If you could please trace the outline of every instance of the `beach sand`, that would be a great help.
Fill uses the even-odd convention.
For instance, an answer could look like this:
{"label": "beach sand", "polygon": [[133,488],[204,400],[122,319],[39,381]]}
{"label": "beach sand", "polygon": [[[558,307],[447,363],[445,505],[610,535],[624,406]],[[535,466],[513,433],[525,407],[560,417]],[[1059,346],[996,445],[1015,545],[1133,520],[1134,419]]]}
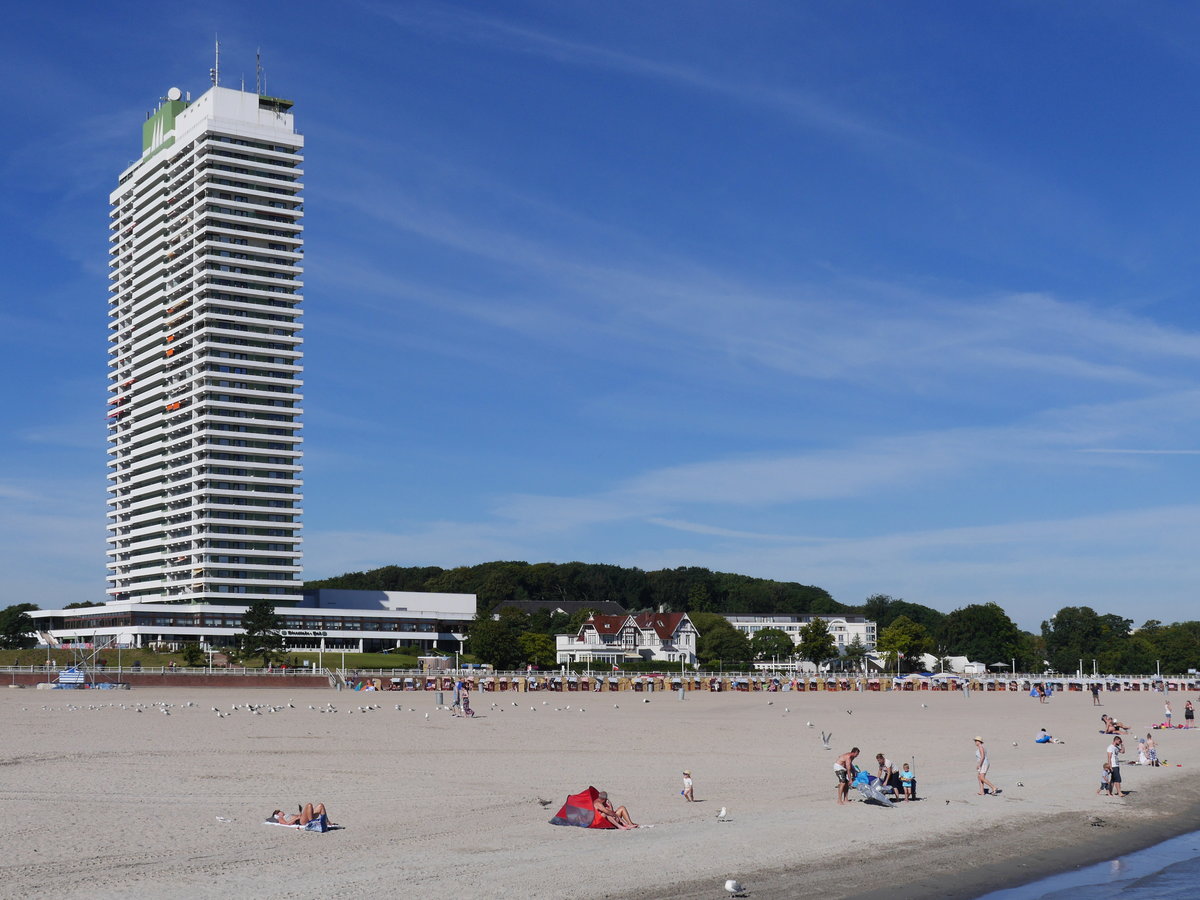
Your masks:
{"label": "beach sand", "polygon": [[[659,898],[722,897],[725,878],[738,877],[758,900],[799,896],[964,898],[1127,851],[1200,826],[1200,732],[1155,732],[1166,767],[1123,767],[1128,799],[1095,794],[1108,738],[1098,733],[1101,711],[1132,724],[1128,757],[1136,759],[1136,737],[1161,717],[1162,696],[1148,693],[1107,694],[1098,710],[1087,693],[1058,694],[1045,705],[1019,693],[883,693],[671,694],[474,694],[475,720],[450,718],[431,694],[217,689],[86,691],[0,691],[0,784],[5,850],[0,863],[0,897],[250,897]],[[857,744],[865,768],[881,750],[897,765],[915,760],[920,801],[887,809],[858,802],[836,805],[833,757]],[[565,797],[591,784],[605,790],[647,828],[621,832],[549,826]],[[321,800],[343,829],[321,835],[262,825],[269,812]],[[977,796],[972,736],[986,737],[999,796]],[[297,708],[220,718],[211,710],[244,703],[288,704]],[[682,769],[694,773],[696,804],[680,797]],[[1040,727],[1066,741],[1065,745],[1034,745]],[[832,732],[833,752],[822,749],[821,731]],[[1171,694],[1179,718],[1187,695]],[[152,704],[174,704],[167,716]],[[309,710],[329,703],[338,713]],[[731,821],[716,821],[723,805]]]}

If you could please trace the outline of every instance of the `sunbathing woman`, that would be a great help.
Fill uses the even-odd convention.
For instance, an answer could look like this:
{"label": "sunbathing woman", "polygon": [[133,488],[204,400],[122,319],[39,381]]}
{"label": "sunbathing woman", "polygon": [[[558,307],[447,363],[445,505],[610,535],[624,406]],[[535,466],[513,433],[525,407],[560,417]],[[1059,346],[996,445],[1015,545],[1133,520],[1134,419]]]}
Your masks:
{"label": "sunbathing woman", "polygon": [[311,802],[306,804],[298,815],[288,815],[277,809],[271,814],[270,819],[280,824],[305,826],[320,815],[327,815],[326,810],[323,803],[318,803],[315,808]]}
{"label": "sunbathing woman", "polygon": [[608,799],[607,792],[600,791],[594,805],[597,814],[602,816],[617,828],[625,830],[640,827],[635,823],[633,823],[626,807],[622,806],[614,809]]}
{"label": "sunbathing woman", "polygon": [[1114,719],[1106,714],[1100,716],[1105,727],[1103,733],[1108,734],[1129,734],[1129,726]]}

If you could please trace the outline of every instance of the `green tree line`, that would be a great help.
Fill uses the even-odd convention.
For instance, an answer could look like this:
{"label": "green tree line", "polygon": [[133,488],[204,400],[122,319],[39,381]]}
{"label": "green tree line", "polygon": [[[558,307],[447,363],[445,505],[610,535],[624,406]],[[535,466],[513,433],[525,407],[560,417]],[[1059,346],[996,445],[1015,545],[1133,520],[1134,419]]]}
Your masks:
{"label": "green tree line", "polygon": [[305,583],[306,589],[322,588],[405,591],[425,591],[476,594],[478,612],[490,612],[504,601],[580,601],[589,603],[614,602],[629,610],[664,608],[671,611],[769,615],[773,614],[842,613],[850,608],[834,601],[825,589],[792,582],[781,582],[693,567],[646,571],[636,568],[576,562],[560,564],[499,561],[452,569],[389,566]]}

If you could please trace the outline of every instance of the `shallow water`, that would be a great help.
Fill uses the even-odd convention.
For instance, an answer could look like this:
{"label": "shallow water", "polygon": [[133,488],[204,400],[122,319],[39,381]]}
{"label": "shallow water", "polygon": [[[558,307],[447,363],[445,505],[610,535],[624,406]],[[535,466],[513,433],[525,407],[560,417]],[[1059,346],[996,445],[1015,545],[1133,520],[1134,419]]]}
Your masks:
{"label": "shallow water", "polygon": [[1056,875],[1020,887],[992,892],[981,896],[976,900],[1070,900],[1084,896],[1091,900],[1179,900],[1195,898],[1200,892],[1200,832],[1193,832],[1164,842],[1147,849],[1075,871]]}

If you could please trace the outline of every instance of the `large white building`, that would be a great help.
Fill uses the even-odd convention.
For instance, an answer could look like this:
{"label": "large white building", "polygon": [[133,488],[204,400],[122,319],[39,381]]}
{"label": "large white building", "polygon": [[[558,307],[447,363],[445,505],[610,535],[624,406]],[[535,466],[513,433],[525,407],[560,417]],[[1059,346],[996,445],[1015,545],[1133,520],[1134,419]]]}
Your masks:
{"label": "large white building", "polygon": [[109,598],[139,603],[300,601],[301,589],[301,344],[303,137],[295,131],[290,101],[214,86],[193,102],[174,87],[142,125],[142,156],[122,172],[110,197],[108,414],[109,430]]}
{"label": "large white building", "polygon": [[301,346],[303,137],[295,131],[290,101],[215,86],[194,101],[173,87],[143,124],[141,157],[123,171],[110,197],[109,376],[109,601],[101,606],[32,612],[40,642],[98,647],[177,646],[194,641],[214,650],[237,644],[247,606],[260,599],[274,603],[288,650],[462,650],[466,626],[475,614],[475,595],[370,591],[304,590],[301,578]]}
{"label": "large white building", "polygon": [[802,628],[816,618],[824,620],[841,656],[852,642],[856,637],[867,651],[875,651],[877,640],[876,623],[862,616],[846,615],[807,615],[738,615],[726,616],[727,620],[748,638],[752,638],[758,631],[768,628],[781,630],[790,637],[795,645],[800,644]]}
{"label": "large white building", "polygon": [[686,613],[641,613],[618,615],[593,615],[583,623],[577,633],[556,635],[556,657],[559,664],[586,662],[608,663],[620,666],[627,661],[694,664],[696,660],[697,630]]}
{"label": "large white building", "polygon": [[[319,589],[305,592],[298,604],[276,610],[288,651],[330,651],[375,652],[407,647],[426,651],[461,652],[467,626],[475,615],[476,595],[460,594]],[[49,645],[71,644],[92,647],[163,647],[173,649],[191,641],[216,650],[233,646],[243,631],[241,625],[246,606],[229,604],[171,604],[112,601],[98,606],[65,610],[33,611],[40,642]]]}

